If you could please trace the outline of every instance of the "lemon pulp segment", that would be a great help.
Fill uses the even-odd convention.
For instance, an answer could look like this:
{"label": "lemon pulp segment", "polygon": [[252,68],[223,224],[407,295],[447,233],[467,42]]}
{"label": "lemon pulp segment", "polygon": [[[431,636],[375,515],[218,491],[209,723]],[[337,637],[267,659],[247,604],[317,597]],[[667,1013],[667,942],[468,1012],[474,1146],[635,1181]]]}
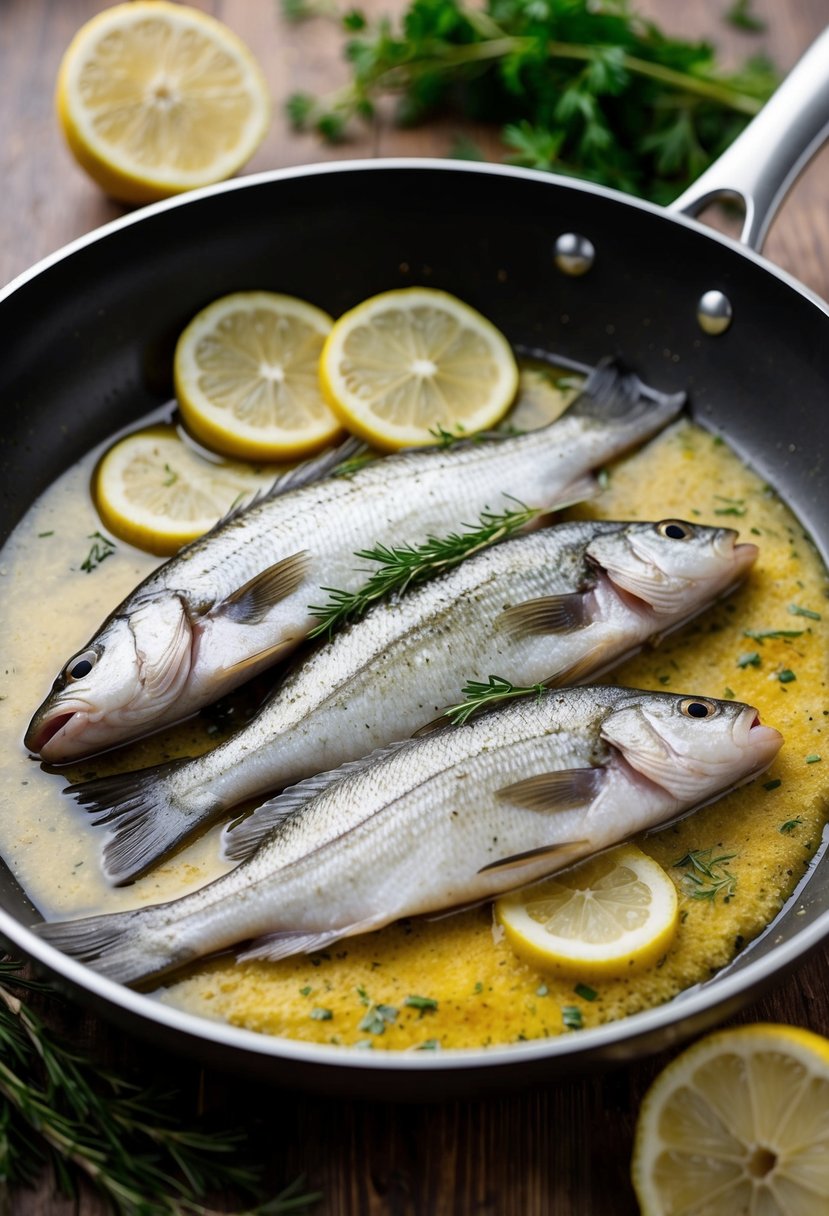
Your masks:
{"label": "lemon pulp segment", "polygon": [[323,400],[318,371],[320,354],[333,322],[327,313],[303,301],[273,292],[238,292],[219,299],[200,312],[182,333],[176,348],[174,366],[176,392],[185,422],[194,435],[210,447],[240,458],[267,460],[296,458],[318,450],[340,434],[340,423]]}
{"label": "lemon pulp segment", "polygon": [[756,1024],[714,1033],[686,1050],[661,1072],[644,1099],[637,1124],[632,1169],[633,1181],[644,1216],[734,1216],[823,1216],[829,1208],[829,1041],[807,1030],[782,1025]]}
{"label": "lemon pulp segment", "polygon": [[515,951],[539,966],[586,976],[624,973],[652,962],[663,954],[675,935],[678,917],[678,901],[675,885],[657,863],[633,846],[622,846],[573,867],[557,876],[498,899],[495,913]]}
{"label": "lemon pulp segment", "polygon": [[518,385],[518,370],[508,341],[486,318],[447,292],[423,288],[408,288],[378,294],[343,315],[334,325],[323,350],[319,373],[327,401],[346,427],[382,450],[394,450],[405,446],[441,442],[442,432],[468,435],[496,424],[511,404]]}
{"label": "lemon pulp segment", "polygon": [[106,9],[80,28],[64,55],[57,79],[56,102],[59,118],[70,148],[81,165],[113,197],[132,202],[147,202],[229,177],[250,157],[268,129],[270,103],[267,87],[254,57],[241,40],[224,25],[196,9],[160,0],[138,0]]}
{"label": "lemon pulp segment", "polygon": [[97,467],[93,483],[93,494],[104,526],[121,539],[149,552],[162,556],[170,555],[211,528],[238,501],[247,499],[273,482],[273,472],[257,472],[245,466],[211,461],[188,446],[171,426],[159,426],[130,434],[111,447]]}

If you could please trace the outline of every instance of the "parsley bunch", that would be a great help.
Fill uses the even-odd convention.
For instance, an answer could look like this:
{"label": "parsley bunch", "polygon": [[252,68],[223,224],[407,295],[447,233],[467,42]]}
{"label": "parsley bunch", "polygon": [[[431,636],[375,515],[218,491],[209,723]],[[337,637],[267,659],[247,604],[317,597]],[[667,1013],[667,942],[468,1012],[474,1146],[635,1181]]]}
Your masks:
{"label": "parsley bunch", "polygon": [[[734,74],[719,70],[711,44],[674,39],[631,11],[626,0],[487,0],[481,9],[457,0],[411,0],[398,29],[387,18],[373,23],[357,8],[339,16],[329,0],[281,0],[290,19],[327,15],[340,21],[346,36],[344,52],[352,71],[349,85],[324,97],[295,93],[287,102],[287,113],[296,128],[314,130],[327,140],[341,139],[354,119],[371,119],[378,101],[389,93],[398,96],[397,120],[410,125],[442,112],[500,125],[509,163],[578,176],[663,203],[676,196],[733,140],[769,96],[778,81],[769,63],[758,56]],[[456,152],[469,158],[481,155],[468,139]]]}

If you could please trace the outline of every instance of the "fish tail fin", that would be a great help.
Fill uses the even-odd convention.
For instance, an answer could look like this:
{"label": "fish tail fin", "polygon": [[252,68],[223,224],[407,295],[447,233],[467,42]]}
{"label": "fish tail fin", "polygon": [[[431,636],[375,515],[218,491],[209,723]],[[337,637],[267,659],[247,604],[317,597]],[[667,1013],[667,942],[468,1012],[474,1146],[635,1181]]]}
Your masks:
{"label": "fish tail fin", "polygon": [[110,827],[109,837],[103,849],[102,868],[109,881],[116,886],[131,883],[151,869],[210,823],[223,808],[221,801],[210,794],[189,800],[172,781],[188,761],[173,761],[147,769],[104,777],[68,787],[66,791],[93,816],[92,824]]}
{"label": "fish tail fin", "polygon": [[38,936],[64,953],[90,966],[102,975],[122,983],[133,983],[188,961],[191,955],[185,953],[174,935],[155,933],[157,907],[148,907],[59,922],[45,922],[32,927]]}
{"label": "fish tail fin", "polygon": [[600,361],[590,374],[580,394],[566,412],[568,416],[574,416],[606,423],[648,425],[648,431],[656,431],[677,415],[687,400],[685,392],[667,394],[649,387],[619,357],[610,357]]}

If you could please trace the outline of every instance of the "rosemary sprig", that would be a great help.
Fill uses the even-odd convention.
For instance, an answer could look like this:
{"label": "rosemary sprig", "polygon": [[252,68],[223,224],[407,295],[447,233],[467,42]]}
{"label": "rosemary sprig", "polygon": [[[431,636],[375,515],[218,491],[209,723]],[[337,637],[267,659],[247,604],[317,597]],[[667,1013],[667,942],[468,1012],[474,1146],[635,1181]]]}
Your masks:
{"label": "rosemary sprig", "polygon": [[[174,1095],[152,1086],[138,1087],[89,1061],[52,1033],[39,1016],[10,989],[49,992],[47,987],[21,977],[17,962],[0,960],[0,1183],[8,1187],[33,1184],[43,1169],[51,1167],[57,1184],[68,1196],[75,1193],[78,1179],[84,1176],[120,1216],[208,1216],[213,1211],[203,1202],[211,1193],[229,1190],[251,1196],[258,1183],[258,1171],[238,1160],[244,1137],[241,1131],[204,1132],[182,1127],[173,1103]],[[247,1210],[247,1216],[267,1216],[306,1210],[319,1196],[300,1194],[295,1183],[270,1202]]]}
{"label": "rosemary sprig", "polygon": [[689,867],[683,878],[683,882],[687,894],[694,900],[707,900],[713,903],[719,894],[723,895],[724,902],[729,902],[736,890],[737,879],[726,867],[726,863],[734,859],[737,854],[722,854],[714,857],[712,848],[701,850],[691,850],[672,864],[674,868]]}
{"label": "rosemary sprig", "polygon": [[455,725],[462,725],[475,713],[484,707],[493,705],[509,699],[532,695],[541,696],[546,690],[544,684],[540,683],[527,687],[514,685],[509,681],[500,676],[490,675],[487,683],[469,680],[463,689],[463,701],[444,710],[444,715]]}
{"label": "rosemary sprig", "polygon": [[469,530],[440,538],[430,537],[421,545],[393,547],[382,545],[355,553],[356,557],[378,563],[379,567],[357,591],[350,592],[328,587],[321,588],[331,596],[327,604],[309,606],[309,613],[320,621],[308,634],[312,639],[326,633],[330,638],[336,628],[363,615],[374,602],[394,592],[402,594],[411,583],[427,579],[455,565],[475,552],[511,535],[543,513],[542,509],[530,508],[519,503],[516,507],[499,514],[483,511],[477,525],[462,525]]}
{"label": "rosemary sprig", "polygon": [[87,536],[93,543],[88,554],[80,568],[85,572],[90,573],[107,558],[115,552],[115,543],[101,533],[97,531]]}

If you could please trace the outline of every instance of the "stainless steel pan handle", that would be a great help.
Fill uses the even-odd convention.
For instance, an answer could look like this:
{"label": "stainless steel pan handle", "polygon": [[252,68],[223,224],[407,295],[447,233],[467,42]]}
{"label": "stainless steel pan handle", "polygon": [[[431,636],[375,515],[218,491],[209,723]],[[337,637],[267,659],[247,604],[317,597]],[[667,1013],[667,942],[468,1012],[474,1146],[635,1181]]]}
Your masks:
{"label": "stainless steel pan handle", "polygon": [[740,240],[757,251],[761,248],[773,217],[796,178],[829,135],[829,31],[828,27],[812,45],[757,116],[734,142],[667,210],[695,217],[709,203],[719,200],[737,200],[745,205],[745,221]]}

